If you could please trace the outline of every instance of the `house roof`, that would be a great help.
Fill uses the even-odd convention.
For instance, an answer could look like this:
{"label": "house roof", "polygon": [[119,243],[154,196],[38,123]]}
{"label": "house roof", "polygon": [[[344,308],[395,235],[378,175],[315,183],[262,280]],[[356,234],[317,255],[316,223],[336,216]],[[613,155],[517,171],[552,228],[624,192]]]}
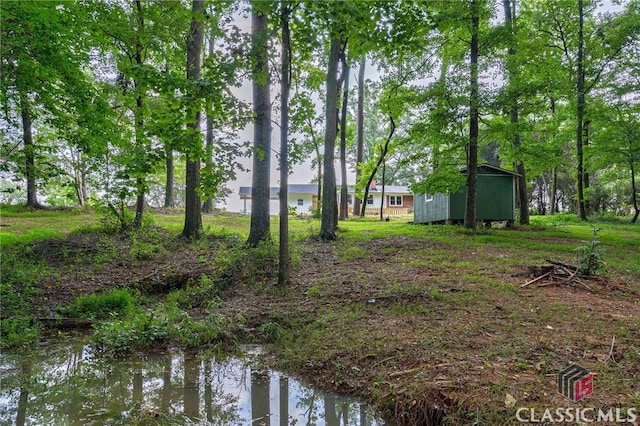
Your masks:
{"label": "house roof", "polygon": [[[317,184],[288,184],[288,194],[306,194],[317,195]],[[412,194],[411,190],[406,186],[399,186],[387,185],[385,188],[385,194]],[[241,199],[251,199],[252,187],[240,187],[238,193]],[[279,187],[270,187],[270,199],[278,199]],[[381,184],[374,187],[370,187],[369,192],[370,194],[381,193],[382,189]],[[350,186],[348,188],[348,193],[353,194],[356,192],[354,187]]]}
{"label": "house roof", "polygon": [[[507,174],[515,176],[520,176],[520,174],[516,173],[516,172],[504,169],[487,163],[483,163],[478,165],[478,169],[482,168],[491,169],[495,171],[499,172],[502,174]],[[468,168],[464,167],[461,170],[461,172],[466,172]]]}

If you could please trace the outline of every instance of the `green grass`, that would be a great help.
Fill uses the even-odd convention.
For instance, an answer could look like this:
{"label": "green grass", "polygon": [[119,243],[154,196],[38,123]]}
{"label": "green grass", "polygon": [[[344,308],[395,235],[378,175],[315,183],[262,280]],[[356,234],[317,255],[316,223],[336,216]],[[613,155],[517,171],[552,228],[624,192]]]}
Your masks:
{"label": "green grass", "polygon": [[121,289],[119,290],[112,290],[105,293],[88,295],[79,297],[71,304],[62,309],[62,312],[69,317],[76,318],[86,318],[105,319],[117,316],[126,316],[132,312],[134,307],[134,298],[128,289]]}

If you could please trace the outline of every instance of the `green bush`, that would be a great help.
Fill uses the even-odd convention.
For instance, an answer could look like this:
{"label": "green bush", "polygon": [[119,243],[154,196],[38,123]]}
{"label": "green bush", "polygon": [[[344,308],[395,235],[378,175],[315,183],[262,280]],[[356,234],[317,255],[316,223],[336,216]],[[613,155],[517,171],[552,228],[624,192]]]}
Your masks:
{"label": "green bush", "polygon": [[78,297],[74,302],[63,309],[63,313],[69,317],[78,318],[88,318],[103,319],[111,317],[115,315],[124,316],[132,312],[133,306],[133,298],[129,290],[125,289],[119,290],[112,290],[106,293],[83,296]]}

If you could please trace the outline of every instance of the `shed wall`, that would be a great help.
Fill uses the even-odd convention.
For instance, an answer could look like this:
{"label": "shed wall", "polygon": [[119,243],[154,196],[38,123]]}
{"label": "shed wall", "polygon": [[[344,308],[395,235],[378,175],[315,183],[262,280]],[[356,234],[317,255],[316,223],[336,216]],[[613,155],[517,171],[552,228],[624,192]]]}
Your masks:
{"label": "shed wall", "polygon": [[425,194],[416,194],[414,198],[414,223],[425,223],[443,221],[447,220],[448,212],[448,196],[445,194],[440,193],[436,194],[433,194],[431,201],[425,201]]}

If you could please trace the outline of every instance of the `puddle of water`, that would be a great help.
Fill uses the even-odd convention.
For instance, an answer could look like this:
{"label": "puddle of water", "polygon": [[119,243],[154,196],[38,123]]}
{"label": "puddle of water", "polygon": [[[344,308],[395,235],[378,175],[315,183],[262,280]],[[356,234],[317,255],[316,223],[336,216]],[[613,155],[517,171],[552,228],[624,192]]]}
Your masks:
{"label": "puddle of water", "polygon": [[236,358],[218,362],[212,357],[189,354],[177,351],[120,360],[94,356],[90,347],[81,341],[68,343],[54,343],[28,354],[0,354],[0,425],[129,425],[133,424],[156,425],[250,425],[254,426],[315,425],[337,426],[342,425],[373,426],[383,425],[369,406],[347,397],[322,392],[278,372],[257,370],[250,362]]}

